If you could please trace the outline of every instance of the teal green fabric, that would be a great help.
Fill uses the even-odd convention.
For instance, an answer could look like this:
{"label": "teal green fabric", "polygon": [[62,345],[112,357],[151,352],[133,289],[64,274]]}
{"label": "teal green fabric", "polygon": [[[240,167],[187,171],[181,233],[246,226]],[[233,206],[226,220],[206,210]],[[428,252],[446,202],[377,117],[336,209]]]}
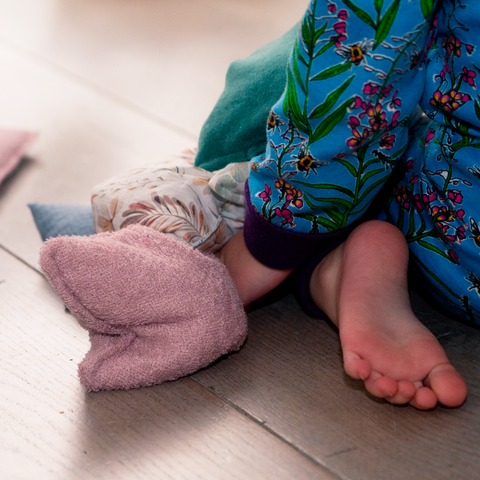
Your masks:
{"label": "teal green fabric", "polygon": [[298,24],[280,38],[262,47],[247,58],[236,61],[231,64],[227,73],[225,89],[203,127],[200,136],[195,165],[210,171],[218,170],[231,163],[247,161],[264,151],[267,137],[266,126],[270,110],[282,94],[286,84],[286,70],[289,58],[293,48],[298,28]]}

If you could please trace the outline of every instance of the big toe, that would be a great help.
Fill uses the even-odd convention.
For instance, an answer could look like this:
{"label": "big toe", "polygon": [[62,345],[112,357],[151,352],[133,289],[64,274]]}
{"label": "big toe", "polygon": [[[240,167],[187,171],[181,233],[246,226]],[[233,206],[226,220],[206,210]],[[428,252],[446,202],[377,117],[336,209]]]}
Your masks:
{"label": "big toe", "polygon": [[445,406],[450,407],[456,407],[463,404],[467,396],[467,387],[463,378],[450,363],[444,363],[433,368],[424,383],[435,393],[439,402]]}

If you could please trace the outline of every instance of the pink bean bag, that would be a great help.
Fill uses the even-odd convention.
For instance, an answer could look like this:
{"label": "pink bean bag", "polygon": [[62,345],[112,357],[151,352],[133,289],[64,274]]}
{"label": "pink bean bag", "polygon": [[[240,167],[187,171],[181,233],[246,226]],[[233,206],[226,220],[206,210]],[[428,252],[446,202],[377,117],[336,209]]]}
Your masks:
{"label": "pink bean bag", "polygon": [[17,130],[10,130],[1,128],[0,131],[0,183],[13,171],[20,161],[22,157],[26,152],[28,148],[35,139],[37,135],[32,132]]}
{"label": "pink bean bag", "polygon": [[82,326],[90,332],[91,349],[79,366],[79,378],[89,391],[126,389],[157,384],[190,374],[212,362],[220,356],[240,348],[246,338],[247,322],[243,307],[234,284],[223,264],[213,256],[200,253],[188,245],[176,241],[147,227],[135,225],[113,233],[103,233],[88,237],[59,237],[47,241],[40,253],[40,265],[50,283]]}

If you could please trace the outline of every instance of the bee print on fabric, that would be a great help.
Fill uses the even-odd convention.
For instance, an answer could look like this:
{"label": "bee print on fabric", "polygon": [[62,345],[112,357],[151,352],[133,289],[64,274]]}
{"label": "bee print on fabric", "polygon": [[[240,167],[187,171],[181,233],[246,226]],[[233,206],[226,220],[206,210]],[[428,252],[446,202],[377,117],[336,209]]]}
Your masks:
{"label": "bee print on fabric", "polygon": [[359,66],[361,63],[366,61],[366,57],[372,49],[373,45],[376,42],[372,39],[369,40],[365,39],[363,41],[356,44],[347,45],[343,45],[340,47],[335,49],[335,52],[342,57],[356,66]]}
{"label": "bee print on fabric", "polygon": [[306,151],[305,145],[302,144],[297,154],[292,156],[298,160],[287,162],[294,164],[299,172],[305,172],[305,177],[307,177],[310,171],[316,174],[316,169],[329,164],[329,161],[315,159],[312,155],[310,151]]}
{"label": "bee print on fabric", "polygon": [[480,230],[476,221],[472,218],[470,218],[470,230],[471,234],[472,234],[470,238],[473,238],[475,244],[479,249],[480,247]]}

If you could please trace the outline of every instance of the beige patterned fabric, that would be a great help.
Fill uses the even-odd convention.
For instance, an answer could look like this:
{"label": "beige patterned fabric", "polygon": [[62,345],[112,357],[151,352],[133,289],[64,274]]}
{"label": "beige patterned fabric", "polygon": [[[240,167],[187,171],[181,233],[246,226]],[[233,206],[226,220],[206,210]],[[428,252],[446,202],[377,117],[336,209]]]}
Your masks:
{"label": "beige patterned fabric", "polygon": [[[232,164],[217,172],[211,172],[189,165],[191,159],[190,152],[184,152],[172,160],[150,167],[138,168],[112,178],[96,186],[92,195],[92,207],[96,233],[114,231],[133,224],[145,225],[205,252],[216,253],[238,231],[242,228],[245,216],[244,184],[248,176],[248,162]],[[170,166],[173,162],[184,166]]]}

